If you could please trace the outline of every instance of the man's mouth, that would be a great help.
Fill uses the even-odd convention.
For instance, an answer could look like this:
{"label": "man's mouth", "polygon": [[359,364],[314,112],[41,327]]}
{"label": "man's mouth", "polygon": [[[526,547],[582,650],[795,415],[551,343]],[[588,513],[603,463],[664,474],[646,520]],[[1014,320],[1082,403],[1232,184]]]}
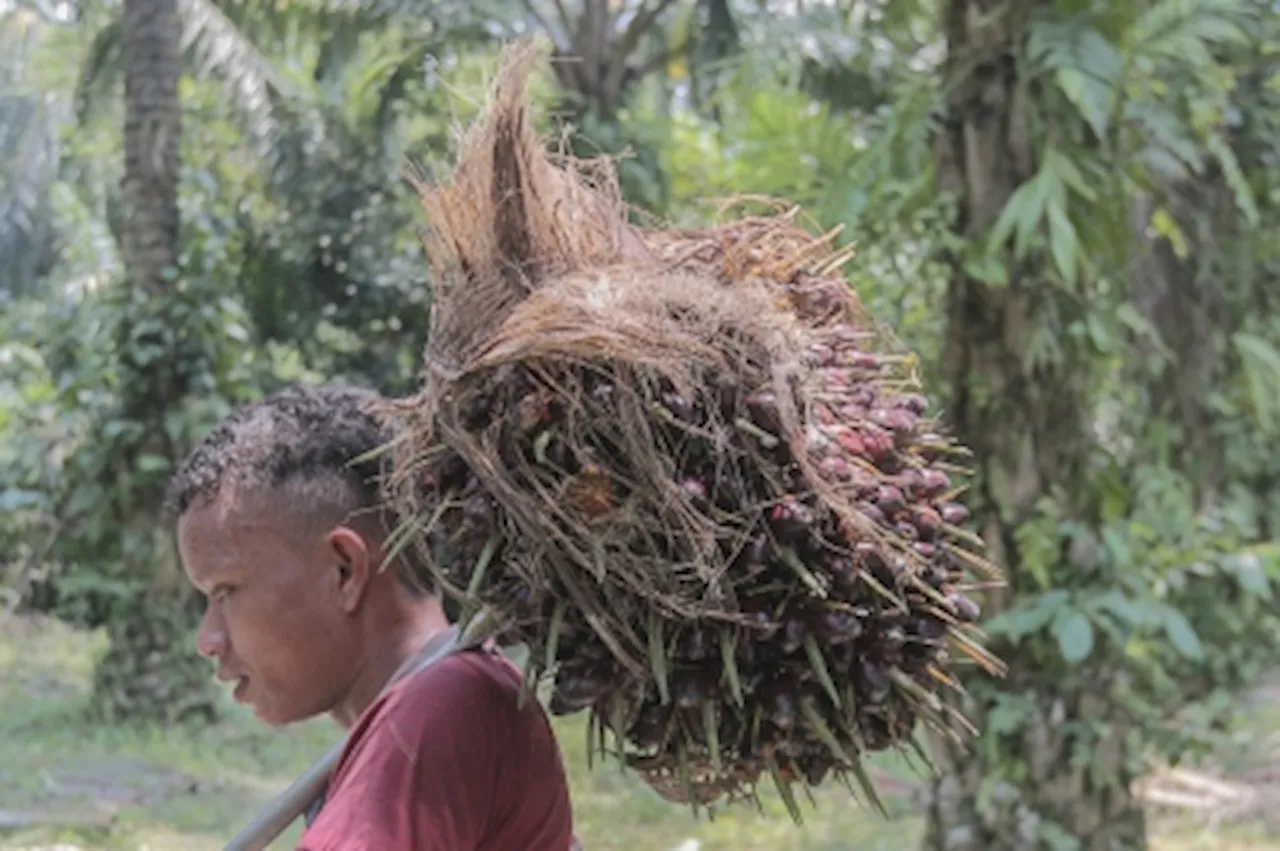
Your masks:
{"label": "man's mouth", "polygon": [[234,688],[232,692],[232,698],[238,702],[244,702],[244,697],[247,690],[249,680],[247,676],[243,675],[233,675],[227,672],[220,672],[216,675],[218,680],[225,683],[234,683]]}

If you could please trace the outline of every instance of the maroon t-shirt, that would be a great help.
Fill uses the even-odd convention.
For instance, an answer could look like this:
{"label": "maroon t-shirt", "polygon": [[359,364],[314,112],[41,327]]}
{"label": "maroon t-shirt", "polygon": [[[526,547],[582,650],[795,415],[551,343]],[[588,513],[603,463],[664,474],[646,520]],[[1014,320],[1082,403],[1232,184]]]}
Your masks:
{"label": "maroon t-shirt", "polygon": [[456,653],[394,685],[369,706],[350,731],[349,740],[330,779],[324,807],[303,834],[297,851],[569,851],[572,843],[572,815],[565,771],[552,729],[536,698],[518,708],[520,670],[496,653],[481,650]]}

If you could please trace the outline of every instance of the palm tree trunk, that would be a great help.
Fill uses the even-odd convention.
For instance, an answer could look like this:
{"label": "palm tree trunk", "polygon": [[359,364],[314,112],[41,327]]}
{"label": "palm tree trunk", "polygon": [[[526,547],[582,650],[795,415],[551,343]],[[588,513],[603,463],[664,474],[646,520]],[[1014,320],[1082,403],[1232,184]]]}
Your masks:
{"label": "palm tree trunk", "polygon": [[167,289],[165,270],[175,266],[178,250],[179,225],[178,190],[180,170],[179,151],[182,129],[181,108],[178,89],[182,66],[180,51],[181,31],[177,0],[125,0],[122,21],[122,36],[125,59],[125,88],[126,108],[124,134],[126,165],[122,188],[130,218],[124,236],[124,257],[132,285],[151,297],[163,297]]}
{"label": "palm tree trunk", "polygon": [[124,0],[121,40],[125,59],[125,172],[122,189],[127,216],[122,239],[126,273],[126,302],[117,337],[119,417],[140,427],[137,439],[123,445],[111,471],[123,560],[134,588],[108,622],[109,648],[95,672],[95,705],[102,715],[112,718],[150,718],[172,721],[197,711],[211,714],[211,677],[206,665],[194,652],[191,597],[181,581],[173,540],[159,517],[166,472],[179,458],[166,427],[166,415],[178,409],[189,389],[190,358],[181,355],[177,342],[182,331],[178,292],[180,144],[182,128],[179,86],[182,69],[178,0]]}

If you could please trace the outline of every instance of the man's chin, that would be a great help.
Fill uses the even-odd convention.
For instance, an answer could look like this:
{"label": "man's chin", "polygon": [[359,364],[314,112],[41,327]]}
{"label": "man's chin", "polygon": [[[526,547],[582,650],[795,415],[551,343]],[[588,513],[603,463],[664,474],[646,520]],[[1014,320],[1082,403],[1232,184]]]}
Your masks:
{"label": "man's chin", "polygon": [[281,730],[289,726],[293,721],[280,719],[255,712],[256,719],[265,727],[275,730]]}
{"label": "man's chin", "polygon": [[309,711],[295,705],[291,707],[269,699],[250,683],[243,680],[233,692],[233,699],[239,704],[251,710],[257,721],[267,727],[279,729],[314,717],[321,712],[314,710]]}
{"label": "man's chin", "polygon": [[278,706],[272,706],[246,700],[256,719],[265,726],[275,729],[281,729],[296,723],[307,720],[315,714],[290,711]]}
{"label": "man's chin", "polygon": [[255,704],[249,704],[256,719],[265,726],[275,729],[281,729],[303,719],[292,713],[284,713],[272,707],[265,707]]}

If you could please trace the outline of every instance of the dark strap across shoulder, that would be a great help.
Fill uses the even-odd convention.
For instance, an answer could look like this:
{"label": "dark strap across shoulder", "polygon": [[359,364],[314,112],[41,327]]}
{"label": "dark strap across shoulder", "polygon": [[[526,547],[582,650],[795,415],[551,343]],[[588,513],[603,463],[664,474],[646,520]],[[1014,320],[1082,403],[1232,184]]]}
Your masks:
{"label": "dark strap across shoulder", "polygon": [[326,791],[321,793],[308,807],[303,813],[304,825],[309,828],[313,823],[320,813],[327,799],[327,788]]}

